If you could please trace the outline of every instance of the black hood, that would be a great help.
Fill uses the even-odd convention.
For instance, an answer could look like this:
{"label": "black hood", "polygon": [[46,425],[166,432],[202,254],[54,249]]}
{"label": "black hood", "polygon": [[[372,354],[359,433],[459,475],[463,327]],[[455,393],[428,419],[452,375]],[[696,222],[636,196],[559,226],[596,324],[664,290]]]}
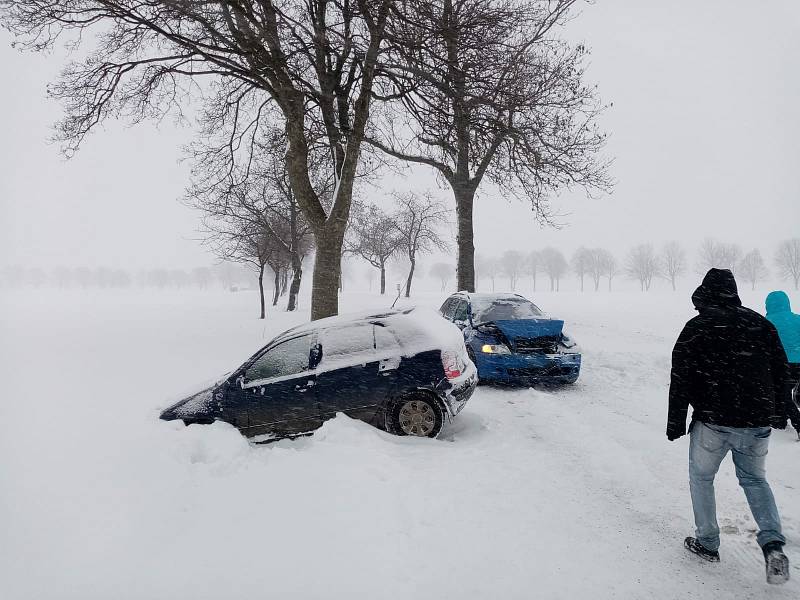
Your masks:
{"label": "black hood", "polygon": [[737,285],[731,270],[711,268],[706,274],[701,284],[692,295],[692,302],[698,311],[739,307],[742,303],[738,295]]}

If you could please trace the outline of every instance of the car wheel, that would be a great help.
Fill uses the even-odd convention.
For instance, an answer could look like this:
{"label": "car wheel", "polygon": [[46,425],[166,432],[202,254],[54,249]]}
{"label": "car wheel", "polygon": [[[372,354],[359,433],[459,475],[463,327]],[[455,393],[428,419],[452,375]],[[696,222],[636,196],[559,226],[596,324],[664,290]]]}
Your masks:
{"label": "car wheel", "polygon": [[392,432],[398,435],[406,435],[422,437],[436,437],[441,430],[443,423],[443,412],[438,402],[428,394],[414,394],[400,399],[394,406],[392,412]]}

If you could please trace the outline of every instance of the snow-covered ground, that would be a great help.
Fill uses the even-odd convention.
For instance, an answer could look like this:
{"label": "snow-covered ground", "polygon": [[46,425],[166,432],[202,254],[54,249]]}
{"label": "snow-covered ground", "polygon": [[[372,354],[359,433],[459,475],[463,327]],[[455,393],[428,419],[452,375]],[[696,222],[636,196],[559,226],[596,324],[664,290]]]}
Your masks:
{"label": "snow-covered ground", "polygon": [[[310,438],[255,447],[225,425],[187,427],[158,421],[158,410],[195,383],[231,369],[276,333],[307,318],[307,313],[270,313],[266,323],[253,318],[256,300],[251,293],[7,293],[0,306],[0,373],[3,383],[0,425],[0,599],[222,599],[284,597],[305,598],[520,598],[800,598],[800,446],[789,432],[774,432],[767,469],[784,519],[793,580],[782,588],[767,587],[751,517],[728,458],[718,478],[718,510],[723,532],[720,564],[701,563],[685,555],[681,540],[692,531],[686,464],[687,438],[669,444],[664,435],[670,349],[684,321],[693,314],[686,290],[678,293],[540,293],[534,299],[548,312],[563,318],[584,349],[584,371],[577,385],[556,391],[480,388],[458,420],[436,441],[394,437],[340,415]],[[345,293],[341,306],[353,310],[392,302],[374,295]],[[437,307],[443,296],[428,293],[415,301]],[[760,308],[762,295],[743,294],[747,304]]]}

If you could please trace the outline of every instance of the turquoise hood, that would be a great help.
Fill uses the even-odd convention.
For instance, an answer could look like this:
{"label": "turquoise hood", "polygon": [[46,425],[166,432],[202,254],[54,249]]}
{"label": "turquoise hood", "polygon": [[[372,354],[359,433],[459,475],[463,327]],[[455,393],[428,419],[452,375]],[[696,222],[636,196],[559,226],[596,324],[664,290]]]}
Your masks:
{"label": "turquoise hood", "polygon": [[776,327],[790,363],[800,363],[800,315],[791,312],[791,307],[788,295],[782,291],[773,291],[766,298],[767,319]]}

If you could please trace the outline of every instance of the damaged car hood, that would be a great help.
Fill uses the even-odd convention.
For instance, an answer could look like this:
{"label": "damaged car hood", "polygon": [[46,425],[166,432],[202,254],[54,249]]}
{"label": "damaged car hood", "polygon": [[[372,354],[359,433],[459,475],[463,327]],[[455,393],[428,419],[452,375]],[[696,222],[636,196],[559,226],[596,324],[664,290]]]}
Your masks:
{"label": "damaged car hood", "polygon": [[531,319],[509,320],[497,320],[491,322],[505,335],[507,339],[512,340],[520,338],[559,337],[562,332],[564,321],[560,320],[545,318],[533,318]]}

